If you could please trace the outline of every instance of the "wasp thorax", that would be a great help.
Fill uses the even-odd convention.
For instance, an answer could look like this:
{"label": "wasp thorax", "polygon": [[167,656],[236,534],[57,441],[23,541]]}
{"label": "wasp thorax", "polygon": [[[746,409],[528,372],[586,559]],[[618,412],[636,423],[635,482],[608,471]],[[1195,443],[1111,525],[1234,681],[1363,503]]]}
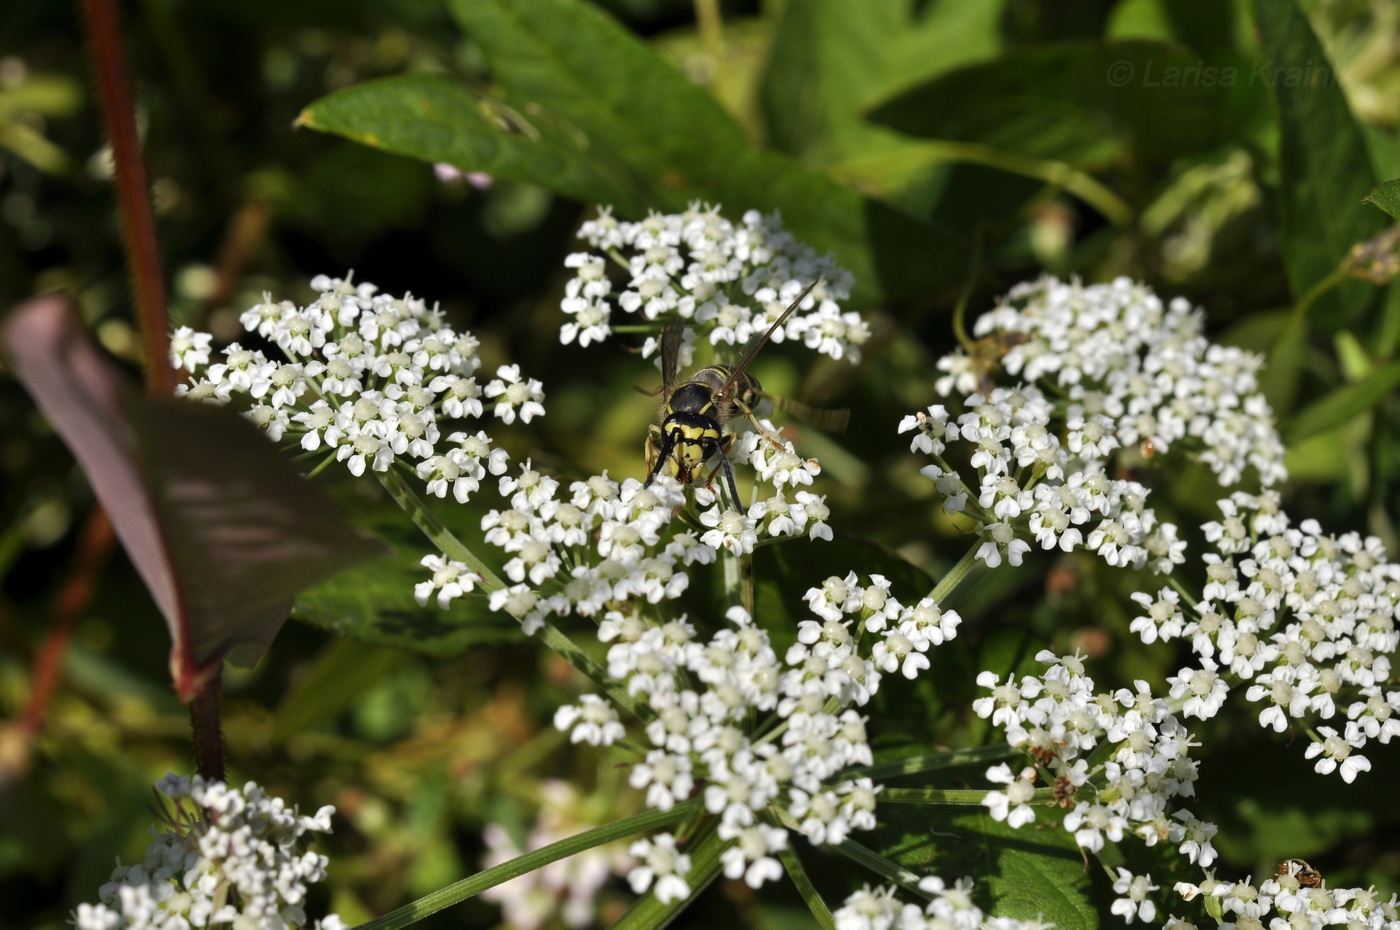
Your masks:
{"label": "wasp thorax", "polygon": [[708,385],[701,383],[697,380],[689,382],[676,389],[669,399],[667,405],[669,410],[677,412],[702,413],[713,404],[713,389]]}

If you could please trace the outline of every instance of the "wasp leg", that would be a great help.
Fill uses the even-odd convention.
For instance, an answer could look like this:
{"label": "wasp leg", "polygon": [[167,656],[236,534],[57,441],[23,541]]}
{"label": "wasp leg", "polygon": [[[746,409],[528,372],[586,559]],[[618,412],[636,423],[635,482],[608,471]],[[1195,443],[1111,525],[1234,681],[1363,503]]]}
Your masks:
{"label": "wasp leg", "polygon": [[643,486],[648,487],[656,478],[674,452],[677,430],[664,434],[659,451],[655,449],[656,434],[661,432],[660,428],[653,425],[653,431],[649,431],[647,443],[648,465],[648,477]]}
{"label": "wasp leg", "polygon": [[772,445],[780,450],[786,450],[786,444],[781,438],[768,431],[760,422],[751,408],[736,399],[735,405],[749,421],[758,433]]}
{"label": "wasp leg", "polygon": [[[741,503],[733,470],[726,454],[727,450],[732,447],[736,437],[732,434],[728,434],[720,441],[714,444],[714,451],[724,472],[733,507],[741,513],[746,511]],[[711,479],[715,471],[711,470]]]}

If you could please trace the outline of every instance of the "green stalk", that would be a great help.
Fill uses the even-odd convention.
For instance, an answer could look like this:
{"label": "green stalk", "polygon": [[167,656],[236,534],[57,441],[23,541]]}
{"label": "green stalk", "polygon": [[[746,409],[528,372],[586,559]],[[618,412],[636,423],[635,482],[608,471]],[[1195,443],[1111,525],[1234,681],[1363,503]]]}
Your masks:
{"label": "green stalk", "polygon": [[940,580],[928,595],[935,603],[941,606],[962,583],[972,577],[976,577],[985,566],[977,560],[976,553],[982,544],[980,534],[978,539],[964,554],[948,573]]}
{"label": "green stalk", "polygon": [[436,912],[474,896],[485,890],[559,860],[628,836],[673,825],[703,810],[701,800],[695,799],[674,807],[669,811],[649,811],[593,829],[526,854],[430,893],[415,901],[359,926],[356,930],[400,930]]}
{"label": "green stalk", "polygon": [[[887,788],[878,795],[878,803],[929,804],[963,806],[980,806],[988,793],[988,789],[923,789]],[[1044,802],[1053,800],[1054,795],[1053,788],[1037,788],[1031,802]]]}
{"label": "green stalk", "polygon": [[754,597],[752,563],[752,556],[748,553],[737,555],[731,553],[720,556],[723,562],[723,581],[725,588],[727,603],[742,605],[752,618],[754,614]]}
{"label": "green stalk", "polygon": [[546,622],[536,635],[548,647],[564,658],[579,671],[593,681],[606,692],[616,705],[630,712],[643,721],[649,721],[655,718],[655,710],[644,700],[639,701],[629,694],[623,685],[609,676],[605,668],[581,649],[553,624]]}
{"label": "green stalk", "polygon": [[[430,541],[448,558],[465,563],[474,572],[480,576],[480,587],[488,593],[505,587],[505,583],[473,552],[443,525],[397,471],[375,473],[382,484]],[[654,713],[649,706],[632,698],[620,684],[610,677],[602,666],[553,625],[546,622],[537,635],[543,642],[607,692],[615,703],[645,721],[654,718]]]}
{"label": "green stalk", "polygon": [[998,744],[979,748],[956,750],[896,760],[864,767],[845,770],[844,774],[850,778],[868,777],[878,781],[888,778],[937,771],[960,766],[994,761],[1019,755],[1022,751],[1005,744]]}
{"label": "green stalk", "polygon": [[398,471],[375,472],[379,481],[425,535],[440,551],[450,559],[464,563],[481,578],[480,587],[488,593],[505,587],[504,583],[489,566],[456,537],[446,527],[428,508],[426,504],[408,485]]}
{"label": "green stalk", "polygon": [[778,852],[778,856],[793,883],[819,925],[825,930],[835,930],[835,922],[827,905],[815,888],[802,863],[789,845]]}
{"label": "green stalk", "polygon": [[928,893],[919,889],[920,876],[905,868],[892,860],[880,855],[862,844],[848,839],[839,844],[827,846],[889,881],[925,898],[931,897]]}

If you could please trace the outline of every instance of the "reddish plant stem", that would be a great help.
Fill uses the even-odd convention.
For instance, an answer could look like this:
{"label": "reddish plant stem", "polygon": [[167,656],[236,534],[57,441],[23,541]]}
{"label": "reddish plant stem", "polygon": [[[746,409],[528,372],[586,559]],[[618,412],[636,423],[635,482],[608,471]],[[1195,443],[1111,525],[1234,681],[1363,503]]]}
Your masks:
{"label": "reddish plant stem", "polygon": [[191,724],[197,773],[207,779],[225,780],[225,766],[221,722],[221,662],[215,668],[204,686],[195,696],[190,704]]}
{"label": "reddish plant stem", "polygon": [[168,317],[147,174],[142,160],[130,84],[125,66],[119,19],[114,0],[81,0],[99,99],[113,154],[116,186],[134,300],[137,309],[145,354],[145,370],[148,393],[153,396],[168,396],[174,392],[174,371],[168,360]]}
{"label": "reddish plant stem", "polygon": [[89,516],[83,528],[73,560],[54,607],[52,623],[34,663],[28,701],[18,720],[18,732],[27,739],[33,737],[41,727],[53,695],[61,679],[63,663],[75,623],[89,602],[97,579],[107,562],[112,550],[114,540],[113,529],[104,510],[98,507]]}
{"label": "reddish plant stem", "polygon": [[[142,158],[115,0],[82,0],[81,6],[99,99],[113,154],[116,185],[129,271],[145,352],[145,374],[148,394],[154,397],[168,397],[174,392],[175,376],[170,362],[167,308],[148,179]],[[220,678],[216,671],[191,703],[191,723],[197,772],[204,777],[224,780],[224,768],[219,706]]]}

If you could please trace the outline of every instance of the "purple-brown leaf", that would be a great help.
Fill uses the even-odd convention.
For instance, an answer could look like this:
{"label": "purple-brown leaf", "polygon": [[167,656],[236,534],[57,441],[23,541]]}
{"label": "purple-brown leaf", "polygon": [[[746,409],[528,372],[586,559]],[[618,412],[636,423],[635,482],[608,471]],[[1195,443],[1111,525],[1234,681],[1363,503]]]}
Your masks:
{"label": "purple-brown leaf", "polygon": [[224,657],[244,666],[256,663],[285,619],[294,595],[343,568],[384,551],[379,543],[356,533],[326,496],[304,479],[255,426],[230,410],[176,399],[151,400],[141,396],[94,346],[68,298],[48,294],[20,305],[6,322],[3,334],[15,371],[82,466],[129,555],[167,621],[172,638],[171,668],[178,694],[188,701]]}

